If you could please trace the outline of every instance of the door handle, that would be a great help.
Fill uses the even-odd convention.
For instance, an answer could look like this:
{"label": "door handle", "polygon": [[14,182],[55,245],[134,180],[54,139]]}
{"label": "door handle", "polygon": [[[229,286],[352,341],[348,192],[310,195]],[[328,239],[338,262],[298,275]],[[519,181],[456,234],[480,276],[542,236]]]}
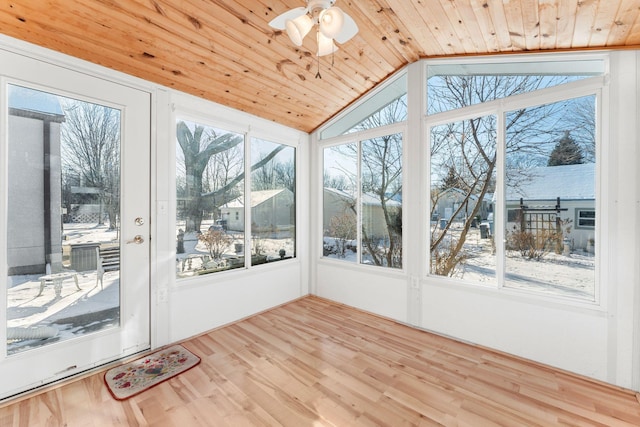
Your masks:
{"label": "door handle", "polygon": [[141,244],[144,242],[144,238],[140,235],[136,235],[133,239],[126,242],[128,244],[134,243],[137,244]]}

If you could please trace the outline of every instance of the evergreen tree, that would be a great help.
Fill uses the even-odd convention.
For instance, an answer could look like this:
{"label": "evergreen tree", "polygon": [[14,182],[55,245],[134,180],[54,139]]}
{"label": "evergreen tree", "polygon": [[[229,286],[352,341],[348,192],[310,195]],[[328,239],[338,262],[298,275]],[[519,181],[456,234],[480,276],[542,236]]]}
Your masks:
{"label": "evergreen tree", "polygon": [[450,165],[448,168],[447,176],[443,179],[441,187],[443,191],[448,189],[455,188],[463,190],[467,190],[468,186],[464,182],[464,181],[459,175],[454,166]]}
{"label": "evergreen tree", "polygon": [[569,135],[569,131],[565,131],[564,135],[558,142],[549,156],[548,166],[556,166],[563,165],[582,164],[583,162],[583,156],[579,146]]}

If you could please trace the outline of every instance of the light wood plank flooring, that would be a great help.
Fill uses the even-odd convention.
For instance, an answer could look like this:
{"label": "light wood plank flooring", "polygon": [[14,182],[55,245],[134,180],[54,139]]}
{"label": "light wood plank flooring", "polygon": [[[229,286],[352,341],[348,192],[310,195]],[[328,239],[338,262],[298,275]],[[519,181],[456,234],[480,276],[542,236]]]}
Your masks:
{"label": "light wood plank flooring", "polygon": [[348,307],[315,297],[306,297],[299,300],[189,340],[182,344],[203,359],[200,365],[152,389],[123,402],[114,400],[104,386],[101,372],[0,407],[0,426],[249,426],[473,426],[640,426],[640,406],[633,392],[591,381],[537,364],[421,331]]}

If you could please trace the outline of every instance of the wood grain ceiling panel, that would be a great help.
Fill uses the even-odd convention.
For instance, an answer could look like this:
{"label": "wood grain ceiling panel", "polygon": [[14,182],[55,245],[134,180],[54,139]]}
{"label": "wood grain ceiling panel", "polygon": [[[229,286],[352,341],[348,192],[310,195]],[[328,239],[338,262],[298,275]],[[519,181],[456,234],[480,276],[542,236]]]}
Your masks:
{"label": "wood grain ceiling panel", "polygon": [[[268,21],[290,9],[305,5],[304,0],[8,0],[0,3],[0,32],[30,42],[201,97],[307,132],[314,130],[400,68],[421,58],[513,52],[609,48],[637,48],[640,43],[640,0],[337,0],[337,5],[357,21],[360,32],[331,56],[321,57],[319,64],[315,55],[315,38],[308,35],[301,47],[293,46],[285,32],[269,28]],[[316,79],[318,64],[322,79]]]}

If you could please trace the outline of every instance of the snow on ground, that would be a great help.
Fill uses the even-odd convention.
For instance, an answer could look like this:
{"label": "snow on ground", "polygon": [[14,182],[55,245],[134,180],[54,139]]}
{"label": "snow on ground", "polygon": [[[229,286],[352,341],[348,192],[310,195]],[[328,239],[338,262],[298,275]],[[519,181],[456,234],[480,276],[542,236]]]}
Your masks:
{"label": "snow on ground", "polygon": [[[93,271],[77,272],[78,284],[81,290],[76,288],[72,275],[63,281],[60,297],[56,297],[54,287],[49,281],[39,296],[41,274],[14,276],[8,277],[7,327],[32,329],[41,326],[54,327],[58,332],[56,337],[45,340],[15,340],[9,344],[9,352],[16,352],[90,332],[105,327],[116,326],[119,322],[120,281],[118,271],[106,272],[103,279],[104,289],[97,285],[97,272]],[[86,243],[116,243],[119,236],[117,230],[108,230],[107,225],[85,224],[64,224],[63,265],[70,268],[69,260],[71,245]],[[193,233],[185,239],[185,253],[177,255],[179,267],[183,258],[194,257],[192,268],[202,268],[203,255],[209,255],[206,248]],[[265,254],[276,257],[280,249],[285,249],[288,256],[294,253],[293,239],[275,236],[259,240]],[[234,240],[227,252],[227,256],[244,256],[244,249],[236,254],[234,243],[243,243],[243,233],[230,233]],[[208,228],[208,223],[203,223],[204,229]]]}
{"label": "snow on ground", "polygon": [[[55,341],[68,338],[104,327],[117,325],[119,321],[119,272],[105,272],[103,290],[96,283],[96,271],[78,272],[79,291],[75,286],[73,278],[64,279],[60,297],[56,297],[52,284],[47,284],[41,296],[37,296],[40,288],[39,275],[14,276],[8,277],[7,327],[27,328],[39,325],[54,326],[59,331]],[[506,271],[505,287],[527,290],[541,293],[593,300],[595,293],[595,263],[593,255],[579,250],[566,255],[549,253],[540,261],[528,260],[515,253],[507,253],[505,261]],[[469,282],[496,286],[496,256],[492,251],[490,239],[480,239],[479,231],[475,230],[468,236],[465,247],[468,256],[457,277]],[[92,224],[65,224],[65,241],[63,246],[68,250],[70,243],[112,242],[118,238],[117,232],[108,230],[106,226],[96,226]],[[191,270],[201,269],[208,253],[206,247],[193,235],[187,234],[185,238],[185,253],[177,255],[178,272],[184,271],[183,260],[192,258]],[[294,253],[293,240],[287,236],[272,235],[258,242],[271,259],[277,259],[280,249],[284,249],[288,257]],[[243,256],[244,250],[236,252],[235,243],[243,243],[243,233],[228,232],[235,239],[226,253],[226,257]],[[18,341],[9,345],[16,351],[41,345],[44,341]],[[345,258],[339,258],[348,262],[357,262],[357,253],[347,249]],[[333,244],[333,238],[325,237],[325,244]],[[339,257],[331,254],[330,259]]]}
{"label": "snow on ground", "polygon": [[[255,245],[259,246],[261,254],[267,257],[269,261],[280,259],[280,250],[284,250],[287,257],[293,256],[294,252],[294,240],[291,236],[291,231],[271,232],[252,240],[252,246],[249,251],[244,246],[244,233],[230,230],[225,233],[231,238],[231,242],[224,253],[221,265],[233,258],[244,257],[245,253],[255,253]],[[199,240],[195,232],[184,233],[184,253],[176,254],[176,270],[178,275],[182,277],[189,277],[199,270],[212,267],[216,262],[210,260],[209,252],[205,244]],[[212,222],[203,221],[201,230],[206,231]],[[183,226],[178,226],[177,229],[184,229]]]}
{"label": "snow on ground", "polygon": [[[591,301],[595,299],[595,259],[594,255],[578,249],[567,255],[553,253],[549,253],[539,261],[526,259],[517,252],[508,251],[505,257],[505,287],[535,292],[550,295],[576,298]],[[497,286],[496,271],[497,258],[493,250],[490,239],[481,239],[479,229],[471,229],[464,247],[467,258],[464,263],[460,264],[454,277],[473,284],[479,284],[487,286]],[[328,258],[342,260],[348,262],[357,262],[357,253],[351,250],[346,250],[345,256],[341,257],[332,253]],[[324,236],[325,245],[331,246],[335,245],[335,238]]]}
{"label": "snow on ground", "polygon": [[[36,279],[25,281],[9,289],[8,296],[7,318],[9,327],[26,327],[45,321],[53,321],[65,317],[99,311],[116,306],[119,299],[119,283],[118,272],[106,272],[103,279],[104,289],[97,284],[95,271],[86,273],[78,273],[78,284],[81,290],[77,290],[73,277],[63,281],[60,297],[56,297],[54,287],[50,282],[47,283],[41,295],[37,296],[40,289],[40,281]],[[32,278],[30,275],[21,277]]]}
{"label": "snow on ground", "polygon": [[[76,286],[72,275],[63,280],[60,296],[56,296],[53,283],[47,282],[41,295],[39,295],[41,274],[13,276],[8,277],[7,306],[7,328],[32,328],[42,326],[54,326],[58,331],[58,335],[50,340],[17,340],[9,344],[9,352],[21,350],[53,341],[70,338],[80,333],[84,333],[97,324],[103,325],[107,324],[112,325],[117,324],[119,319],[119,271],[105,272],[103,279],[103,288],[98,284],[96,271],[77,272],[79,291]],[[117,237],[117,232],[104,225],[86,224],[64,224],[63,263],[68,266],[68,258],[71,244],[98,242],[102,243],[113,242]]]}

